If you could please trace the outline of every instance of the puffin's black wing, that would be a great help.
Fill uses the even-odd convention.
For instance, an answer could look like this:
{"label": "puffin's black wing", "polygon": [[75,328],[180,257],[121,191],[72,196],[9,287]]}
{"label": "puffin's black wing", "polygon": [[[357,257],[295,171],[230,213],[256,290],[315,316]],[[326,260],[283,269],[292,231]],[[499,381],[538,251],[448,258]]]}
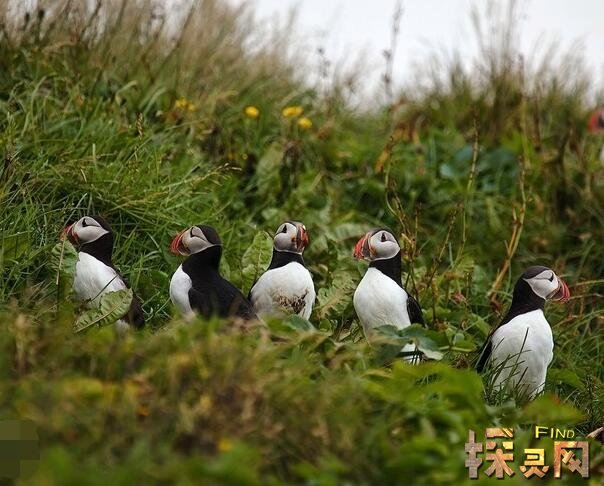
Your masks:
{"label": "puffin's black wing", "polygon": [[217,299],[212,297],[205,292],[200,291],[193,287],[191,287],[188,292],[189,303],[192,309],[198,314],[205,318],[209,318],[218,313],[216,310],[218,306]]}
{"label": "puffin's black wing", "polygon": [[481,372],[484,370],[492,352],[492,344],[491,337],[494,331],[490,333],[482,347],[478,361],[476,365],[476,371]]}
{"label": "puffin's black wing", "polygon": [[246,319],[251,319],[255,317],[253,309],[250,303],[238,289],[225,279],[220,278],[201,289],[193,287],[188,292],[189,301],[192,308],[198,313],[206,318],[213,316],[225,317],[232,316],[237,316]]}
{"label": "puffin's black wing", "polygon": [[124,320],[137,329],[142,329],[145,324],[145,320],[140,298],[134,293],[133,296],[128,313],[124,316]]}
{"label": "puffin's black wing", "polygon": [[248,320],[256,318],[256,315],[253,309],[253,307],[249,300],[244,297],[242,293],[239,292],[239,295],[234,298],[232,308],[236,310],[233,313],[233,314],[244,319]]}
{"label": "puffin's black wing", "polygon": [[483,345],[480,351],[480,355],[478,361],[476,365],[476,370],[481,373],[485,368],[491,355],[492,351],[492,337],[495,332],[504,325],[506,324],[514,317],[519,314],[508,311],[508,313],[500,323],[496,327],[492,328]]}
{"label": "puffin's black wing", "polygon": [[219,308],[220,316],[224,317],[229,316],[236,316],[248,320],[256,318],[256,317],[253,307],[248,298],[245,297],[241,291],[230,282],[224,278],[220,277],[221,282],[216,287],[218,295]]}
{"label": "puffin's black wing", "polygon": [[425,324],[422,312],[419,304],[417,300],[410,295],[408,295],[407,302],[407,310],[409,318],[411,323],[416,323],[424,325]]}
{"label": "puffin's black wing", "polygon": [[253,307],[249,300],[245,297],[241,291],[227,280],[223,279],[223,285],[220,286],[220,304],[221,316],[236,316],[248,320],[256,317]]}
{"label": "puffin's black wing", "polygon": [[[425,324],[422,313],[421,308],[417,300],[408,293],[407,302],[407,312],[411,323],[414,324],[415,323],[423,325]],[[414,364],[420,363],[423,353],[417,350],[417,347],[413,353],[404,353],[407,357],[411,355],[411,362]]]}

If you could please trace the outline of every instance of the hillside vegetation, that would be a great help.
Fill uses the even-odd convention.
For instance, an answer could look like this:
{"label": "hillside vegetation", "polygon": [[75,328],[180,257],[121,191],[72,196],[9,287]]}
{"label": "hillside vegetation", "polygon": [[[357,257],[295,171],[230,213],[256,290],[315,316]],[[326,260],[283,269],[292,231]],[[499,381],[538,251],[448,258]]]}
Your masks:
{"label": "hillside vegetation", "polygon": [[[290,482],[316,484],[417,482],[458,484],[466,479],[464,444],[471,428],[482,439],[485,427],[516,427],[516,464],[521,464],[534,424],[574,428],[581,437],[604,423],[604,316],[601,299],[604,288],[604,173],[596,158],[601,142],[587,134],[590,79],[572,53],[556,61],[521,60],[512,32],[499,24],[471,71],[454,59],[437,64],[416,85],[394,94],[387,104],[360,109],[347,102],[363,75],[321,79],[316,86],[303,81],[314,52],[296,51],[288,25],[268,31],[246,7],[235,9],[220,1],[202,0],[189,11],[167,13],[150,2],[48,2],[27,13],[19,2],[0,2],[0,390],[0,418],[33,419],[40,434],[41,459],[35,475],[21,481],[39,484],[124,484],[136,481],[249,484]],[[201,223],[213,225],[224,240],[223,274],[246,293],[270,259],[271,234],[286,217],[305,222],[312,242],[304,255],[319,295],[310,323],[294,318],[266,323],[180,321],[168,298],[169,279],[180,261],[168,251],[176,231]],[[572,298],[567,305],[546,307],[556,345],[544,396],[530,403],[492,393],[488,378],[472,371],[478,349],[509,303],[513,284],[525,267],[535,264],[549,265],[569,283]],[[69,267],[59,260],[59,234],[66,223],[85,214],[103,214],[117,234],[114,261],[141,298],[147,322],[145,330],[117,340],[110,326],[75,334],[71,328],[82,311],[68,295]],[[415,329],[413,337],[433,359],[415,367],[396,359],[397,337],[384,338],[384,346],[367,346],[352,306],[352,294],[367,265],[352,258],[352,247],[365,230],[382,224],[392,228],[403,245],[405,287],[422,303],[427,330]],[[604,450],[592,443],[593,477],[604,469]],[[493,32],[477,19],[478,31]]]}

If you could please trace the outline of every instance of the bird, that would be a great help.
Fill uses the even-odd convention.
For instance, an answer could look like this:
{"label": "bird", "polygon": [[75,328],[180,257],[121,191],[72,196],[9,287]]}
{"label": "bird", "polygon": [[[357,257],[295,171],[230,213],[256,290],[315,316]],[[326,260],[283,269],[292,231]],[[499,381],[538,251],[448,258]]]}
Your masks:
{"label": "bird", "polygon": [[[402,284],[401,277],[401,248],[393,232],[385,228],[375,228],[366,233],[357,243],[354,249],[354,258],[369,260],[369,267],[355,291],[353,299],[354,307],[363,328],[366,337],[369,341],[373,331],[376,327],[388,325],[403,329],[414,323],[425,325],[420,305],[417,300],[407,293]],[[406,344],[403,349],[403,353],[408,356],[413,363],[418,360],[419,354],[413,344]]]}
{"label": "bird", "polygon": [[308,320],[311,315],[316,296],[313,280],[310,271],[306,268],[302,254],[309,243],[308,235],[304,224],[294,221],[286,221],[280,225],[274,236],[272,258],[267,270],[258,279],[249,292],[249,299],[253,306],[256,313],[260,317],[273,314],[296,314]]}
{"label": "bird", "polygon": [[[101,296],[109,292],[130,288],[129,284],[112,263],[112,256],[114,241],[114,234],[109,224],[100,216],[87,216],[82,217],[74,223],[69,225],[62,232],[75,247],[78,253],[73,285],[74,292],[78,300],[85,302],[89,308],[97,308],[100,303]],[[128,330],[131,326],[137,329],[144,327],[145,321],[140,299],[134,293],[128,312],[116,322],[115,327],[119,334]]]}
{"label": "bird", "polygon": [[223,247],[222,242],[217,232],[213,227],[201,224],[189,228],[177,234],[171,242],[170,249],[172,253],[187,257],[174,273],[170,283],[170,296],[174,305],[187,319],[198,315],[205,318],[237,316],[248,320],[255,317],[252,306],[239,289],[221,276],[219,268]]}
{"label": "bird", "polygon": [[544,314],[544,306],[547,299],[564,303],[570,298],[570,292],[566,283],[549,268],[544,266],[531,266],[525,270],[514,286],[512,302],[506,315],[496,328],[492,330],[484,344],[477,364],[477,371],[481,372],[490,364],[495,371],[494,385],[496,390],[506,389],[517,393],[521,397],[532,399],[543,391],[548,368],[553,358],[554,343],[551,328]]}

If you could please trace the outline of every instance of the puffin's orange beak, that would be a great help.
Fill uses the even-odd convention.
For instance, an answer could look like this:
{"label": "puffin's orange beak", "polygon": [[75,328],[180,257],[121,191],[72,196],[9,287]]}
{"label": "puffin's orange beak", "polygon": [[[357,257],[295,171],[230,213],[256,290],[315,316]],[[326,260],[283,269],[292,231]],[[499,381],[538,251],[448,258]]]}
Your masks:
{"label": "puffin's orange beak", "polygon": [[297,229],[296,240],[296,247],[299,252],[301,252],[308,246],[309,242],[309,238],[306,229],[304,225],[299,225]]}
{"label": "puffin's orange beak", "polygon": [[370,254],[369,241],[370,234],[368,232],[357,242],[354,249],[353,256],[357,259],[363,259],[370,258]]}
{"label": "puffin's orange beak", "polygon": [[570,297],[570,292],[568,287],[566,283],[562,279],[558,277],[558,281],[559,285],[557,289],[551,298],[551,300],[561,303],[564,303],[568,301]]}
{"label": "puffin's orange beak", "polygon": [[186,230],[177,234],[172,240],[170,246],[170,250],[172,254],[184,256],[188,254],[182,243],[182,239],[184,234]]}
{"label": "puffin's orange beak", "polygon": [[63,229],[60,235],[60,239],[62,239],[66,237],[71,241],[75,243],[79,242],[78,241],[77,235],[73,232],[73,228],[74,224],[70,224],[72,225],[69,225]]}
{"label": "puffin's orange beak", "polygon": [[604,116],[604,109],[596,109],[591,115],[588,124],[588,129],[591,133],[595,133],[604,130],[600,123],[600,117]]}

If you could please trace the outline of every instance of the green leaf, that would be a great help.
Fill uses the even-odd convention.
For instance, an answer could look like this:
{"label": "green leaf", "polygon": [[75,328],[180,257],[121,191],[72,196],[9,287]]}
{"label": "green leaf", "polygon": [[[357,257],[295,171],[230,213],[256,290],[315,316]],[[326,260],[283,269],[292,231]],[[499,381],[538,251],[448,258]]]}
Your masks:
{"label": "green leaf", "polygon": [[419,350],[423,352],[428,359],[440,360],[443,356],[439,349],[437,342],[438,336],[433,336],[433,334],[439,334],[429,330],[418,324],[413,324],[399,331],[400,338],[407,341],[415,344]]}
{"label": "green leaf", "polygon": [[132,289],[123,289],[113,292],[108,292],[102,295],[100,299],[98,308],[89,310],[83,313],[77,320],[73,329],[76,334],[86,330],[93,326],[102,327],[114,323],[128,312],[133,296]]}
{"label": "green leaf", "polygon": [[469,353],[476,351],[478,347],[474,341],[470,338],[459,339],[455,341],[452,345],[452,347],[456,352]]}
{"label": "green leaf", "polygon": [[270,261],[272,253],[272,239],[264,232],[260,232],[255,235],[251,245],[246,250],[242,258],[241,264],[242,270],[241,269],[242,280],[241,285],[243,289],[249,289],[264,271],[268,265]]}
{"label": "green leaf", "polygon": [[57,243],[51,250],[50,266],[53,270],[56,276],[56,283],[59,288],[59,295],[62,297],[66,295],[72,287],[76,269],[76,265],[78,261],[78,253],[72,244],[65,238],[61,242]]}
{"label": "green leaf", "polygon": [[405,344],[412,343],[430,359],[438,360],[442,359],[443,355],[440,351],[437,342],[432,335],[436,332],[430,331],[418,324],[413,324],[403,329],[399,329],[393,326],[380,326],[373,331],[379,335],[379,340],[386,339],[388,346],[396,346],[400,350]]}
{"label": "green leaf", "polygon": [[476,327],[480,330],[484,337],[488,336],[491,330],[491,328],[488,324],[482,317],[475,314],[472,314],[472,321]]}
{"label": "green leaf", "polygon": [[366,225],[358,223],[346,222],[348,223],[342,223],[338,225],[333,227],[329,225],[325,232],[327,236],[333,240],[338,241],[343,241],[352,238],[357,238],[363,235],[367,231]]}
{"label": "green leaf", "polygon": [[234,284],[238,284],[241,282],[237,282],[238,276],[236,275],[231,275],[231,266],[227,258],[222,258],[220,264],[220,270],[223,277],[228,280],[231,281],[235,280]]}
{"label": "green leaf", "polygon": [[578,375],[574,372],[570,370],[566,369],[550,368],[548,372],[548,379],[554,382],[558,381],[570,385],[576,389],[581,390],[585,389],[583,383]]}
{"label": "green leaf", "polygon": [[7,261],[17,261],[23,255],[30,251],[31,245],[28,232],[24,232],[12,235],[5,235],[3,231],[0,235],[0,269],[2,266],[2,262]]}
{"label": "green leaf", "polygon": [[306,319],[296,314],[287,316],[287,318],[283,320],[283,323],[289,326],[294,329],[301,331],[312,331],[316,330],[314,326]]}
{"label": "green leaf", "polygon": [[280,145],[275,142],[269,146],[267,150],[262,156],[258,162],[256,169],[255,182],[257,189],[259,195],[264,197],[274,195],[280,192],[281,188],[279,173],[283,158],[283,151]]}
{"label": "green leaf", "polygon": [[525,406],[522,411],[520,421],[530,423],[548,426],[558,426],[575,424],[583,419],[583,415],[579,410],[567,403],[560,403],[558,398],[553,396],[544,395],[539,397]]}
{"label": "green leaf", "polygon": [[331,313],[338,315],[342,314],[351,302],[355,287],[355,282],[349,273],[345,272],[338,272],[333,277],[332,283],[331,287],[319,289],[317,297],[318,303],[316,310],[317,316],[321,319],[327,317]]}
{"label": "green leaf", "polygon": [[267,319],[267,325],[271,331],[277,335],[288,335],[294,333],[310,331],[316,331],[316,329],[309,321],[298,315],[290,315],[284,318],[275,317]]}

